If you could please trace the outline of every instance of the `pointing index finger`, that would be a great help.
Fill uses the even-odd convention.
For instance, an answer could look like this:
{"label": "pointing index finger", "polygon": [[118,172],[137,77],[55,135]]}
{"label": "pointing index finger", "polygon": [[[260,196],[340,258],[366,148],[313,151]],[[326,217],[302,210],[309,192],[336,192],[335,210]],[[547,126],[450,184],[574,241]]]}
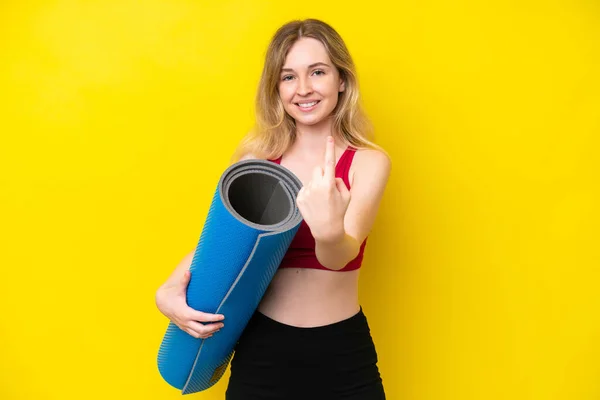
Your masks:
{"label": "pointing index finger", "polygon": [[334,141],[332,136],[328,136],[326,146],[325,158],[325,162],[324,177],[334,180],[335,178],[335,146]]}

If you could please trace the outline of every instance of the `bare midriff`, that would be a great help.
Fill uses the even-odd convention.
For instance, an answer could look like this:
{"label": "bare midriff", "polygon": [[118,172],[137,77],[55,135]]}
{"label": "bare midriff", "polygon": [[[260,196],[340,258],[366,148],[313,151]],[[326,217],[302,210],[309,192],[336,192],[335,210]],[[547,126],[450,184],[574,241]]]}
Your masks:
{"label": "bare midriff", "polygon": [[359,270],[348,271],[344,272],[301,268],[282,268],[276,273],[259,306],[258,311],[270,318],[284,324],[299,327],[314,327],[327,325],[350,318],[360,311],[360,306],[358,300],[358,284]]}

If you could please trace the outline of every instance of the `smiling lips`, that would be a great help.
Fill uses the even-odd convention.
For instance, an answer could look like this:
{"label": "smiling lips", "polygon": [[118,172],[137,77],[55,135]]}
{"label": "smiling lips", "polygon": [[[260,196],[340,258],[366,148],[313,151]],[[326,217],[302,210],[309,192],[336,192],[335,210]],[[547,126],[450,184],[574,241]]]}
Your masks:
{"label": "smiling lips", "polygon": [[302,103],[295,103],[301,111],[307,112],[308,111],[312,111],[317,105],[320,101],[321,100],[316,100],[314,101]]}

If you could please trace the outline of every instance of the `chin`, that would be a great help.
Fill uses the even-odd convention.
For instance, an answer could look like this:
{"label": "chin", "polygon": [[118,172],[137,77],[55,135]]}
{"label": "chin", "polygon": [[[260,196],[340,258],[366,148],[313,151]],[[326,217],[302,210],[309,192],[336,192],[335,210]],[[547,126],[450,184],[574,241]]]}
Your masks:
{"label": "chin", "polygon": [[308,126],[313,126],[318,124],[323,121],[323,118],[305,118],[299,117],[301,118],[294,118],[297,124],[300,124]]}
{"label": "chin", "polygon": [[292,118],[296,121],[296,124],[301,124],[307,126],[314,126],[324,122],[328,119],[326,116],[318,115],[301,115],[303,114],[298,115],[294,113],[295,114],[290,114]]}

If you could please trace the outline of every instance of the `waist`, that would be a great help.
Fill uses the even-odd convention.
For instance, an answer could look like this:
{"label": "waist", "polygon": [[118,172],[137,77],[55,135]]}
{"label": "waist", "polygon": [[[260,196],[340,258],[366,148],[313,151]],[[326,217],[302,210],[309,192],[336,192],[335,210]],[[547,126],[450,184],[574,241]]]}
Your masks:
{"label": "waist", "polygon": [[258,309],[264,315],[283,324],[299,327],[312,327],[325,325],[338,322],[354,315],[360,310],[358,299],[358,270],[341,273],[334,271],[329,271],[310,269],[283,269],[278,271],[267,289]]}
{"label": "waist", "polygon": [[352,331],[361,328],[360,330],[370,334],[370,331],[363,309],[359,306],[358,310],[351,315],[340,320],[323,325],[307,327],[300,327],[283,323],[272,318],[258,310],[252,315],[252,320],[257,321],[265,326],[268,326],[271,333],[282,336],[287,333],[295,334],[301,332],[307,335],[321,336],[322,338],[327,337],[348,336]]}

